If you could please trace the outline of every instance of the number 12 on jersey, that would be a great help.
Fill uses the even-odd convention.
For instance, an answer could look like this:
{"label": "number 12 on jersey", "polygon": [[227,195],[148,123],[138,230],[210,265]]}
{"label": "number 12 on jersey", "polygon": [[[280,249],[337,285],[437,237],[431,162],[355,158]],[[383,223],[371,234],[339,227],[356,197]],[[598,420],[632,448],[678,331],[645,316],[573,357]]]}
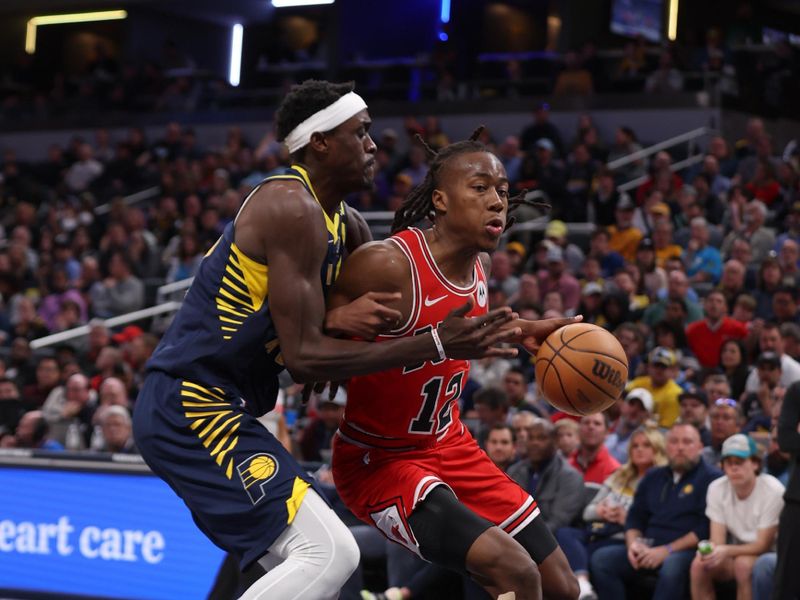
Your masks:
{"label": "number 12 on jersey", "polygon": [[444,388],[444,401],[436,415],[434,415],[442,389],[444,379],[441,375],[433,377],[423,384],[420,394],[422,398],[422,403],[417,417],[411,420],[408,431],[414,434],[426,435],[435,432],[437,436],[448,428],[452,420],[452,405],[460,397],[465,371],[459,371],[452,376]]}

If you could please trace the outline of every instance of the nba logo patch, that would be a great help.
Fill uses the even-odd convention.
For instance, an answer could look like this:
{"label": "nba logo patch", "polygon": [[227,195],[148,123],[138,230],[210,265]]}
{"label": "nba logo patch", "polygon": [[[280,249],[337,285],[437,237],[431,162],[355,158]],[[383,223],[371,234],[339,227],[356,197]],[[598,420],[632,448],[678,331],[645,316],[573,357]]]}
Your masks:
{"label": "nba logo patch", "polygon": [[477,288],[475,294],[476,301],[478,306],[482,308],[486,306],[487,302],[487,290],[486,285],[484,281],[478,281]]}
{"label": "nba logo patch", "polygon": [[251,456],[240,463],[236,467],[244,488],[254,505],[258,503],[266,494],[264,487],[269,481],[275,477],[279,469],[279,465],[276,459],[273,455],[266,453],[259,453]]}

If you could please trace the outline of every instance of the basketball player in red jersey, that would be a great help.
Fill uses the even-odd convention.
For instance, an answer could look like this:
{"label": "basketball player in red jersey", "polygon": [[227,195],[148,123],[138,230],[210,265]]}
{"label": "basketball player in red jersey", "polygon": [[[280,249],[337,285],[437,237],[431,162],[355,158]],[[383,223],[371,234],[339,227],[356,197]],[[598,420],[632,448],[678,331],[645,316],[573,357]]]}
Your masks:
{"label": "basketball player in red jersey", "polygon": [[[494,465],[476,443],[459,418],[458,398],[469,374],[469,361],[449,359],[441,346],[438,359],[351,379],[345,416],[334,441],[333,476],[341,498],[360,519],[378,528],[385,536],[427,560],[469,574],[494,596],[514,591],[517,600],[547,598],[578,598],[578,585],[560,548],[540,518],[535,500]],[[445,331],[443,321],[450,312],[466,306],[468,317],[487,313],[488,251],[495,249],[505,228],[509,205],[508,182],[502,163],[477,139],[478,130],[469,141],[456,143],[438,152],[423,183],[413,191],[395,217],[393,238],[361,247],[347,261],[332,293],[330,307],[346,304],[369,290],[400,293],[401,300],[391,305],[403,314],[399,328],[376,338],[377,342],[432,332],[434,338]],[[544,321],[514,321],[513,326],[523,329],[519,341],[534,350],[550,332],[577,319],[556,319]],[[407,227],[427,217],[434,223],[427,231]]]}

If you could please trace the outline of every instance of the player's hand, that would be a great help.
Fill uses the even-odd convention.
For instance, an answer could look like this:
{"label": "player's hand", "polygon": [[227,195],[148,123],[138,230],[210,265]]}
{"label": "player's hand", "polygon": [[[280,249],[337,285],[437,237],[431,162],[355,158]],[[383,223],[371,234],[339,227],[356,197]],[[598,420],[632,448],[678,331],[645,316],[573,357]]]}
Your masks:
{"label": "player's hand", "polygon": [[519,319],[511,324],[521,328],[522,332],[519,343],[523,345],[527,351],[535,355],[540,346],[549,335],[558,329],[567,325],[580,322],[582,321],[582,315],[578,315],[573,317],[546,319],[534,321]]}
{"label": "player's hand", "polygon": [[388,307],[387,304],[398,301],[402,298],[400,293],[378,292],[368,292],[348,304],[327,311],[325,322],[326,334],[372,340],[378,335],[389,331],[397,327],[402,319],[402,312]]}
{"label": "player's hand", "polygon": [[339,388],[343,382],[339,381],[333,381],[329,382],[324,381],[320,382],[317,382],[305,384],[302,391],[302,404],[307,404],[312,393],[321,394],[325,390],[326,386],[329,386],[329,391],[327,397],[323,399],[325,400],[333,402]]}
{"label": "player's hand", "polygon": [[521,336],[521,328],[507,326],[515,318],[510,308],[506,307],[495,309],[482,316],[470,318],[464,316],[473,308],[473,302],[470,298],[464,305],[450,312],[437,329],[447,358],[468,360],[491,356],[500,357],[513,357],[518,354],[515,348],[502,347],[501,345]]}

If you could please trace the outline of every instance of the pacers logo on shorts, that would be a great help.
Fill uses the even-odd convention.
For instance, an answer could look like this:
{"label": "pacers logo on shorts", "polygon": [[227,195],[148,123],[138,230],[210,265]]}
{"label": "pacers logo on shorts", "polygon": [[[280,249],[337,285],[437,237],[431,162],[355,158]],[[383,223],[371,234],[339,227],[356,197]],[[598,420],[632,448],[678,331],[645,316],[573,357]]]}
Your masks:
{"label": "pacers logo on shorts", "polygon": [[265,495],[264,486],[277,474],[279,467],[277,460],[273,455],[265,453],[258,453],[250,457],[238,464],[236,468],[240,476],[244,488],[254,505],[258,503]]}

